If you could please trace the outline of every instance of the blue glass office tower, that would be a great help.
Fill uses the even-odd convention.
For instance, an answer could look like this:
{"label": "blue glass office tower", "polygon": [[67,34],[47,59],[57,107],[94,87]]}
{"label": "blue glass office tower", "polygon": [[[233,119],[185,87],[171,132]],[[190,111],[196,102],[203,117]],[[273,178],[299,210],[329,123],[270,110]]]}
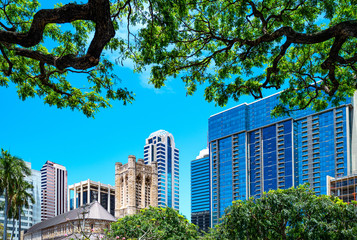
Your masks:
{"label": "blue glass office tower", "polygon": [[357,156],[356,139],[356,122],[353,118],[357,112],[355,107],[356,97],[347,99],[345,103],[337,107],[330,107],[318,113],[308,109],[295,112],[289,117],[272,118],[270,114],[272,109],[279,103],[278,94],[276,94],[249,104],[245,103],[230,109],[214,115],[209,118],[209,141],[211,172],[211,182],[212,186],[211,195],[211,221],[212,225],[218,224],[218,220],[224,213],[224,209],[235,200],[244,200],[251,196],[260,197],[263,192],[279,188],[287,188],[308,182],[314,191],[318,194],[326,194],[326,176],[339,177],[352,172],[356,167]]}
{"label": "blue glass office tower", "polygon": [[144,160],[145,164],[150,164],[154,161],[157,161],[158,165],[158,206],[164,207],[166,206],[174,208],[175,210],[179,210],[179,150],[175,146],[174,138],[171,134],[164,130],[158,130],[150,135],[146,140],[146,144],[144,147]]}
{"label": "blue glass office tower", "polygon": [[191,222],[199,227],[200,230],[207,232],[210,226],[210,165],[209,154],[208,149],[204,149],[196,159],[191,161]]}

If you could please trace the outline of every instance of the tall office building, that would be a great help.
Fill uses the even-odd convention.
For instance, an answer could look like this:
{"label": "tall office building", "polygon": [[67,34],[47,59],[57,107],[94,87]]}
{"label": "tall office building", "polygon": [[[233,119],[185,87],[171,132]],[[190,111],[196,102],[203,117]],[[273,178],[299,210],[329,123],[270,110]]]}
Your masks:
{"label": "tall office building", "polygon": [[90,203],[94,201],[98,201],[108,212],[114,216],[115,204],[115,187],[108,184],[105,184],[88,179],[88,180],[84,181],[68,186],[68,192],[67,196],[68,196],[67,202],[68,206],[68,211],[75,209],[86,204]]}
{"label": "tall office building", "polygon": [[[34,197],[35,203],[28,209],[28,213],[33,214],[27,219],[31,220],[32,218],[32,223],[27,226],[30,227],[35,224],[41,222],[41,172],[37,170],[31,169],[31,176],[29,180],[29,181],[33,186],[32,193],[33,199]],[[24,212],[26,213],[26,209]]]}
{"label": "tall office building", "polygon": [[200,230],[207,232],[210,226],[210,174],[209,153],[208,149],[203,149],[200,153],[195,160],[191,160],[191,222],[199,227]]}
{"label": "tall office building", "polygon": [[[41,178],[40,171],[35,170],[31,168],[31,163],[25,161],[27,167],[31,169],[31,175],[26,177],[25,180],[33,185],[33,189],[30,189],[29,192],[33,197],[36,202],[28,208],[23,208],[23,212],[21,218],[21,230],[26,230],[33,226],[41,221]],[[8,228],[8,233],[12,233],[13,228],[15,228],[13,237],[16,239],[20,239],[18,231],[19,224],[17,220],[13,226],[13,221],[8,219],[7,230]],[[0,210],[0,223],[4,223],[4,212]],[[0,195],[0,202],[5,201],[4,197]]]}
{"label": "tall office building", "polygon": [[67,211],[67,171],[65,167],[61,165],[54,163],[48,160],[41,169],[41,219],[42,221],[47,219],[61,214]]}
{"label": "tall office building", "polygon": [[158,202],[159,206],[163,207],[167,206],[179,210],[179,150],[175,146],[174,138],[171,134],[164,130],[158,130],[150,135],[146,140],[146,144],[144,148],[144,158],[145,164],[149,164],[155,160],[158,164]]}
{"label": "tall office building", "polygon": [[348,98],[345,103],[337,107],[330,106],[323,111],[317,113],[309,109],[293,112],[291,116],[272,118],[270,114],[273,108],[279,103],[278,93],[268,97],[249,104],[243,104],[214,115],[209,118],[209,142],[212,183],[211,203],[212,225],[217,224],[219,218],[224,214],[224,210],[232,201],[240,199],[244,200],[251,196],[260,197],[263,192],[279,188],[283,189],[309,182],[311,187],[317,194],[327,194],[326,176],[339,177],[349,174],[356,168],[357,155],[356,140],[356,122],[354,118],[356,114],[356,97]]}

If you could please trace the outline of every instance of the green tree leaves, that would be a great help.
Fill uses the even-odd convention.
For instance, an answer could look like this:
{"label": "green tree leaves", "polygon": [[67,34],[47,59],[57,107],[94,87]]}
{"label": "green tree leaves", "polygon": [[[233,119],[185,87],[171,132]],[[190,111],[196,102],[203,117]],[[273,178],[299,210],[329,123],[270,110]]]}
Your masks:
{"label": "green tree leaves", "polygon": [[[4,24],[0,25],[1,50],[0,65],[0,86],[8,86],[10,81],[16,85],[20,99],[25,100],[30,97],[40,96],[46,104],[60,108],[68,108],[81,111],[88,117],[93,117],[100,108],[111,107],[110,100],[121,100],[124,104],[131,103],[134,99],[134,94],[124,87],[119,87],[120,80],[113,73],[113,63],[106,59],[102,53],[104,47],[109,50],[121,50],[118,41],[113,40],[115,25],[111,17],[109,0],[89,0],[87,4],[81,4],[73,3],[65,5],[58,4],[53,10],[39,10],[39,1],[12,1],[0,2],[0,17]],[[62,23],[69,23],[63,27]]]}
{"label": "green tree leaves", "polygon": [[336,197],[323,195],[317,196],[306,184],[295,188],[272,190],[266,193],[259,199],[250,198],[249,200],[233,202],[232,206],[228,207],[225,214],[221,219],[221,223],[217,225],[208,233],[202,236],[197,234],[197,227],[191,224],[174,210],[170,208],[155,208],[143,209],[140,213],[122,218],[115,223],[113,223],[108,235],[109,239],[169,239],[219,239],[223,240],[240,239],[260,239],[264,240],[277,239],[305,240],[314,239],[355,239],[357,232],[357,207],[356,202],[348,204]]}
{"label": "green tree leaves", "polygon": [[[83,112],[87,117],[93,117],[100,108],[110,107],[110,100],[119,100],[125,104],[134,101],[134,93],[119,85],[113,73],[112,63],[103,55],[103,49],[119,54],[119,63],[129,57],[136,62],[136,72],[151,67],[150,82],[156,87],[163,87],[168,77],[182,77],[189,95],[193,94],[199,85],[205,85],[205,98],[222,106],[230,99],[238,101],[241,95],[251,95],[256,99],[263,98],[263,90],[287,88],[281,96],[281,104],[274,110],[273,115],[287,114],[291,111],[312,106],[315,111],[327,107],[326,101],[336,105],[356,91],[356,55],[357,17],[356,0],[297,1],[271,0],[216,1],[186,0],[171,1],[159,0],[90,0],[83,4],[73,3],[65,5],[58,4],[55,9],[38,11],[39,1],[11,0],[0,4],[0,53],[0,86],[6,86],[11,82],[17,85],[20,99],[39,96],[44,98],[45,103],[60,108],[66,107]],[[79,84],[71,79],[74,73],[81,80]],[[125,32],[126,37],[120,36],[115,37],[115,31]],[[47,42],[49,38],[55,47],[50,48]]]}
{"label": "green tree leaves", "polygon": [[[188,94],[193,94],[200,84],[206,85],[205,98],[222,106],[231,98],[237,101],[241,95],[251,95],[257,99],[262,98],[264,89],[281,89],[284,84],[288,86],[281,98],[281,104],[274,111],[275,115],[287,114],[289,111],[308,107],[312,105],[315,110],[321,110],[327,106],[326,101],[337,104],[353,94],[356,88],[356,61],[355,54],[357,26],[355,1],[258,1],[202,1],[189,0],[178,2],[168,7],[172,9],[171,13],[166,13],[163,9],[154,7],[154,18],[162,13],[170,15],[164,21],[148,20],[146,28],[140,31],[138,44],[139,48],[137,61],[139,68],[148,64],[153,64],[151,81],[159,88],[168,77],[179,75],[186,84]],[[185,11],[177,11],[184,4]],[[179,16],[178,12],[185,13]]]}
{"label": "green tree leaves", "polygon": [[175,210],[171,208],[149,207],[150,208],[141,210],[140,213],[122,218],[111,225],[111,230],[109,233],[109,237],[114,238],[119,237],[119,239],[135,239],[147,240],[151,239],[154,240],[162,239],[160,240],[198,239],[197,227],[189,222],[185,217],[181,215]]}
{"label": "green tree leaves", "polygon": [[317,196],[306,186],[300,186],[296,188],[272,190],[263,194],[262,198],[256,199],[252,198],[246,201],[239,201],[233,202],[233,205],[226,210],[226,214],[222,217],[221,222],[205,239],[293,239],[354,239],[357,233],[357,206],[355,203],[349,204],[344,203],[337,197],[323,195]]}

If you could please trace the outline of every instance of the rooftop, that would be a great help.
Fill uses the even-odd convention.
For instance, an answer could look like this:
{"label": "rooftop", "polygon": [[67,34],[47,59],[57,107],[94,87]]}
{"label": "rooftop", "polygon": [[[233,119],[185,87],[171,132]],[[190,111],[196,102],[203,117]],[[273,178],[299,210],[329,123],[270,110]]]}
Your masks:
{"label": "rooftop", "polygon": [[95,219],[108,221],[113,222],[117,220],[108,212],[102,207],[98,201],[95,201],[91,203],[62,214],[46,220],[34,225],[29,229],[27,230],[25,234],[33,233],[41,230],[47,228],[63,223],[75,220],[82,219],[83,219],[83,215],[84,211],[86,211],[85,215],[85,219]]}
{"label": "rooftop", "polygon": [[156,131],[150,134],[149,138],[151,138],[155,136],[163,137],[171,135],[170,133],[164,130],[160,130]]}
{"label": "rooftop", "polygon": [[199,154],[196,158],[197,159],[201,159],[205,157],[208,157],[209,156],[209,152],[208,148],[201,150]]}

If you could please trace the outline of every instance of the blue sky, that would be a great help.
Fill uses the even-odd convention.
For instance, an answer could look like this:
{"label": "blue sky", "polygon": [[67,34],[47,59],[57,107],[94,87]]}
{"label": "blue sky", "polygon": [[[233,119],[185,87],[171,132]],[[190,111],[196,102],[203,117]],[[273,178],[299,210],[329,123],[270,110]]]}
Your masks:
{"label": "blue sky", "polygon": [[[114,185],[114,168],[115,162],[127,163],[127,157],[132,154],[143,159],[143,148],[145,144],[145,139],[153,132],[160,129],[166,130],[173,134],[176,145],[180,152],[180,212],[189,217],[190,213],[190,163],[207,144],[208,119],[211,115],[238,104],[233,102],[224,108],[215,107],[213,103],[207,103],[204,99],[201,88],[194,96],[186,96],[184,85],[179,78],[172,80],[162,89],[158,90],[142,83],[143,76],[133,73],[131,69],[123,67],[117,67],[115,71],[123,80],[122,84],[135,92],[136,98],[133,104],[124,106],[119,102],[113,102],[113,107],[101,110],[94,119],[88,118],[79,112],[47,106],[38,98],[23,101],[19,99],[14,86],[0,88],[0,105],[1,113],[0,124],[2,128],[0,136],[0,147],[10,151],[14,155],[18,156],[32,163],[33,169],[40,170],[43,164],[48,160],[64,165],[68,171],[68,185],[88,179]],[[85,79],[77,79],[77,81],[85,81]]]}
{"label": "blue sky", "polygon": [[[187,96],[183,82],[179,79],[171,79],[164,88],[158,90],[147,84],[148,73],[134,74],[129,63],[123,67],[116,66],[115,72],[122,80],[121,85],[127,87],[136,93],[136,99],[133,104],[124,107],[121,102],[112,102],[113,107],[109,109],[103,109],[96,115],[95,119],[87,118],[81,113],[67,109],[59,109],[45,105],[41,99],[37,98],[21,101],[18,97],[15,86],[11,84],[9,88],[0,87],[0,108],[1,112],[0,125],[2,129],[0,135],[0,147],[10,151],[14,155],[18,156],[32,163],[32,168],[39,170],[45,162],[49,160],[65,166],[68,171],[68,185],[88,179],[114,185],[114,170],[115,162],[126,163],[128,155],[134,155],[142,159],[145,140],[152,132],[163,129],[173,134],[177,148],[180,150],[180,212],[190,219],[190,161],[196,158],[200,150],[207,147],[208,118],[211,115],[244,102],[250,102],[252,98],[242,98],[240,102],[230,101],[225,108],[215,107],[214,103],[208,103],[204,99],[202,86],[194,96]],[[86,79],[81,76],[75,76],[72,80],[85,83]],[[49,1],[45,4],[53,5],[56,1]],[[110,57],[115,58],[115,53]]]}

